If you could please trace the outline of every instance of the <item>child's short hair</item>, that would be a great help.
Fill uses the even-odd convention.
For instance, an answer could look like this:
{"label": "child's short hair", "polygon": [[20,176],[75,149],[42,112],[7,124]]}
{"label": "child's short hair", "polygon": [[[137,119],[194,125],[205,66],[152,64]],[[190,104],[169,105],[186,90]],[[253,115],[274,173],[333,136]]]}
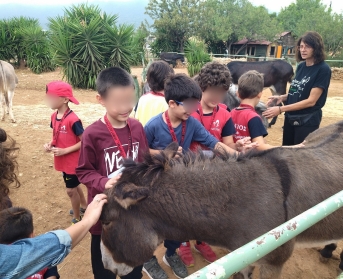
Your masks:
{"label": "child's short hair", "polygon": [[102,97],[106,97],[108,89],[118,86],[133,86],[134,88],[134,82],[132,77],[128,72],[123,69],[119,67],[110,67],[100,72],[97,78],[96,85],[96,89],[100,95]]}
{"label": "child's short hair", "polygon": [[240,98],[243,99],[248,99],[255,98],[259,93],[263,91],[264,85],[264,78],[263,74],[258,72],[255,70],[250,70],[242,75],[239,79],[238,82],[238,93]]}
{"label": "child's short hair", "polygon": [[155,92],[161,91],[164,90],[164,86],[165,82],[166,79],[169,75],[174,74],[174,70],[170,66],[168,63],[162,60],[160,60],[152,63],[149,67],[147,73],[147,81],[151,90]]}
{"label": "child's short hair", "polygon": [[16,241],[22,239],[27,238],[34,232],[33,225],[33,220],[32,215],[30,211],[24,208],[18,207],[13,207],[0,211],[0,244],[10,244]]}
{"label": "child's short hair", "polygon": [[191,78],[184,74],[176,74],[170,76],[166,79],[164,92],[166,101],[167,103],[171,100],[177,101],[181,102],[187,99],[192,98],[199,100],[201,100],[202,93],[201,89],[197,83]]}
{"label": "child's short hair", "polygon": [[229,88],[231,84],[231,75],[229,69],[224,65],[217,62],[209,62],[202,68],[200,72],[195,79],[198,83],[203,93],[209,87],[217,87],[222,88],[227,91]]}

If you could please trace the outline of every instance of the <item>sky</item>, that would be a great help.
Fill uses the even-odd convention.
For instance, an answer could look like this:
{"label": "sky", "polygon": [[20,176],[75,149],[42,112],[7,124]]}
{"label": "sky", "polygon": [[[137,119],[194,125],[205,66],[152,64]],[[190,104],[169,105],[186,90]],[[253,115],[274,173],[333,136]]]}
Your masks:
{"label": "sky", "polygon": [[[0,9],[2,4],[12,4],[16,3],[21,4],[25,4],[30,3],[30,5],[66,5],[85,2],[85,0],[47,0],[29,0],[31,1],[23,0],[0,0]],[[249,0],[255,5],[263,5],[272,12],[279,12],[281,8],[287,6],[295,0],[284,0],[280,1],[270,0]],[[328,5],[332,2],[332,7],[334,12],[343,12],[343,0],[323,0],[324,3]],[[88,0],[89,3],[94,3],[105,2],[109,3],[113,2],[120,3],[128,3],[132,2],[134,4],[138,0]],[[138,2],[148,2],[148,0],[141,0]]]}

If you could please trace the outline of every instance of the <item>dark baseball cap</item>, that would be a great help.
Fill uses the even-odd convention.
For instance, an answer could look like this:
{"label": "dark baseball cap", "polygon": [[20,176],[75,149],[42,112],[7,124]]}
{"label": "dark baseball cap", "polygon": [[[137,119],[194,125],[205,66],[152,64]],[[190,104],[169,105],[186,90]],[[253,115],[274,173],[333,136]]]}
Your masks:
{"label": "dark baseball cap", "polygon": [[46,85],[46,94],[58,96],[67,98],[72,102],[77,105],[79,104],[79,103],[75,97],[73,95],[72,86],[68,83],[61,81],[53,81]]}

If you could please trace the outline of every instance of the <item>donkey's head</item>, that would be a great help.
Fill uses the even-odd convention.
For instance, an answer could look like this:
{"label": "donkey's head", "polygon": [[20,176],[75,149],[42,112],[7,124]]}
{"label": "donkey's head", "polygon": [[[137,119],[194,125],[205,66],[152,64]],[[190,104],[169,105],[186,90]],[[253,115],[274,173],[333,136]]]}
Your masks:
{"label": "donkey's head", "polygon": [[105,205],[100,219],[103,227],[101,244],[102,258],[105,267],[120,276],[128,274],[134,267],[139,265],[150,259],[158,245],[163,239],[159,239],[154,227],[153,221],[145,216],[145,211],[148,206],[145,202],[149,197],[150,187],[159,177],[169,163],[172,157],[174,157],[177,151],[178,145],[174,142],[157,156],[146,155],[144,163],[137,163],[131,160],[127,160],[124,164],[125,168],[119,181],[110,189],[106,191],[108,198],[108,203]]}

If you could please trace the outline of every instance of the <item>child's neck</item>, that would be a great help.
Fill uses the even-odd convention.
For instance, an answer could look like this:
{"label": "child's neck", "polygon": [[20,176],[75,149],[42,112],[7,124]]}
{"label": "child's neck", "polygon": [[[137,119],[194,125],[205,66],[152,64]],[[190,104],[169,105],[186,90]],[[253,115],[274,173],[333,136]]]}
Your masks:
{"label": "child's neck", "polygon": [[[183,120],[179,118],[174,115],[172,110],[169,108],[168,110],[168,114],[172,127],[175,128],[179,126],[182,121]],[[163,114],[163,120],[167,123],[165,116],[165,114]]]}
{"label": "child's neck", "polygon": [[58,118],[62,118],[64,114],[69,108],[70,107],[66,104],[63,105],[63,106],[57,109],[58,114],[57,116]]}
{"label": "child's neck", "polygon": [[259,100],[255,98],[251,99],[245,99],[241,101],[241,104],[248,105],[252,106],[254,109],[257,104],[258,104]]}
{"label": "child's neck", "polygon": [[213,108],[209,106],[202,100],[201,99],[200,103],[204,114],[208,114],[213,112],[214,108]]}
{"label": "child's neck", "polygon": [[111,116],[107,114],[107,117],[113,128],[123,128],[127,125],[127,121],[120,121],[111,117]]}

